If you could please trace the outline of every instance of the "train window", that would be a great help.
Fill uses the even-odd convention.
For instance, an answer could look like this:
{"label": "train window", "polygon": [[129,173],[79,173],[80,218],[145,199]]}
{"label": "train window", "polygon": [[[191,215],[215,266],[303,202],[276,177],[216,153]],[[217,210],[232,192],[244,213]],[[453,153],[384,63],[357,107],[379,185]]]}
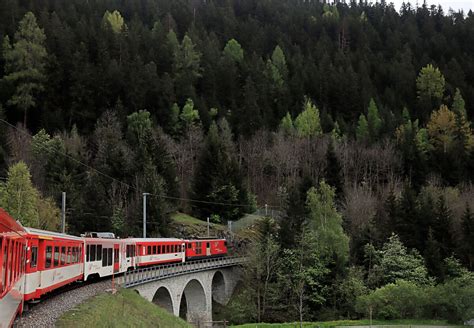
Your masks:
{"label": "train window", "polygon": [[86,250],[86,261],[89,262],[90,260],[90,245],[87,245]]}
{"label": "train window", "polygon": [[37,258],[38,248],[37,246],[33,246],[31,249],[31,255],[30,268],[33,268],[37,266]]}
{"label": "train window", "polygon": [[210,242],[207,242],[206,245],[207,248],[210,248]]}
{"label": "train window", "polygon": [[59,255],[60,255],[59,251],[59,247],[57,246],[55,246],[54,249],[54,267],[57,267],[59,264]]}
{"label": "train window", "polygon": [[[7,264],[7,254],[8,243],[6,239],[5,241],[3,250],[2,263],[1,279],[0,284],[0,294],[5,289],[6,285],[6,280],[7,274],[6,276]],[[1,284],[3,281],[3,287],[2,284]]]}
{"label": "train window", "polygon": [[96,260],[96,245],[90,245],[90,261],[92,262]]}
{"label": "train window", "polygon": [[77,263],[78,262],[77,259],[78,258],[77,253],[77,247],[72,247],[72,261],[73,263]]}
{"label": "train window", "polygon": [[45,268],[49,268],[51,267],[52,255],[52,246],[47,246],[46,249],[46,255]]}
{"label": "train window", "polygon": [[170,253],[170,245],[166,245],[166,253]]}
{"label": "train window", "polygon": [[156,245],[154,245],[153,248],[153,254],[157,254]]}
{"label": "train window", "polygon": [[130,257],[130,245],[126,245],[126,256],[127,258]]}
{"label": "train window", "polygon": [[108,248],[108,261],[107,265],[110,266],[112,265],[112,248]]}
{"label": "train window", "polygon": [[68,247],[67,263],[69,264],[72,263],[72,252],[71,247]]}
{"label": "train window", "polygon": [[114,252],[114,263],[118,263],[119,261],[119,253],[117,249],[115,249]]}
{"label": "train window", "polygon": [[61,265],[65,265],[66,263],[66,247],[62,246],[64,247],[61,247],[61,252],[60,261]]}
{"label": "train window", "polygon": [[97,261],[101,261],[102,259],[102,245],[97,245],[97,255],[96,259]]}
{"label": "train window", "polygon": [[157,254],[161,254],[161,247],[159,244],[157,247]]}
{"label": "train window", "polygon": [[107,265],[107,250],[108,249],[104,248],[102,250],[102,267],[106,267]]}
{"label": "train window", "polygon": [[151,246],[148,246],[147,249],[147,254],[150,255],[151,253]]}
{"label": "train window", "polygon": [[187,246],[188,249],[191,249],[192,247],[192,243],[188,243]]}

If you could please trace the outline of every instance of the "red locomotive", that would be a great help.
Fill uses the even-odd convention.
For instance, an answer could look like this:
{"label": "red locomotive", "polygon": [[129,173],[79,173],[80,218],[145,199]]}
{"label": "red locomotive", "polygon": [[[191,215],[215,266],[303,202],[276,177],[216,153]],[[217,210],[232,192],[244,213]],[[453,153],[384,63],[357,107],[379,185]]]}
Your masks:
{"label": "red locomotive", "polygon": [[95,237],[80,237],[59,233],[30,228],[24,228],[0,208],[0,328],[11,325],[17,314],[22,312],[24,301],[40,300],[44,294],[68,284],[78,281],[84,281],[94,277],[104,277],[122,273],[128,270],[146,266],[180,262],[212,257],[223,256],[227,254],[227,244],[225,239],[209,239],[185,240],[173,238],[138,238],[116,239],[110,234],[91,234]]}

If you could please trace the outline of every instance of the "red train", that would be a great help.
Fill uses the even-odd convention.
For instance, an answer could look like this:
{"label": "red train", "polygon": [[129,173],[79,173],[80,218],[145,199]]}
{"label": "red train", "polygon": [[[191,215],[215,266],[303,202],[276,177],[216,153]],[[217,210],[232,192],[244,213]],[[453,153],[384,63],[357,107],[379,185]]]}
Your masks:
{"label": "red train", "polygon": [[84,281],[94,277],[104,277],[140,267],[167,263],[180,262],[204,258],[223,256],[227,255],[227,245],[225,239],[213,239],[185,240],[173,238],[130,238],[124,239],[81,237],[36,229],[23,227],[0,208],[0,328],[11,326],[17,314],[22,313],[24,301],[39,301],[44,294],[76,281]]}

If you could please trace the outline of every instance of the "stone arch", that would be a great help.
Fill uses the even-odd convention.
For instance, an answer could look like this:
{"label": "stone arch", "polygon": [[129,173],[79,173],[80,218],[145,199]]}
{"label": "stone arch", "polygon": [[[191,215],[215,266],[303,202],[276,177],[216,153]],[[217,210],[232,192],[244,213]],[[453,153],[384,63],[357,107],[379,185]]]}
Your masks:
{"label": "stone arch", "polygon": [[197,322],[205,320],[207,317],[207,311],[208,307],[206,295],[204,288],[200,281],[193,279],[188,282],[183,290],[181,297],[180,304],[179,316],[186,319],[189,322]]}
{"label": "stone arch", "polygon": [[212,279],[211,285],[212,291],[212,300],[220,304],[225,305],[225,304],[227,300],[227,283],[224,274],[220,271],[216,271],[213,276]]}
{"label": "stone arch", "polygon": [[166,287],[162,286],[158,288],[153,297],[152,302],[157,305],[167,310],[168,312],[173,313],[173,303],[170,291],[166,288]]}

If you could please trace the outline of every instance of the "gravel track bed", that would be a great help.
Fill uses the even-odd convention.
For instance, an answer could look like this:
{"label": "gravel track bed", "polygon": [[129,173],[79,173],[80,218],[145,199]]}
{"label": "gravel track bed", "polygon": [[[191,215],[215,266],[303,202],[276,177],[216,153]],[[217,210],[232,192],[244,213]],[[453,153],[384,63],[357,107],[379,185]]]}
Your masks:
{"label": "gravel track bed", "polygon": [[14,327],[30,328],[43,327],[53,327],[57,319],[63,314],[91,297],[104,292],[112,287],[110,278],[99,282],[85,284],[85,285],[50,296],[46,299],[37,304],[30,306],[29,310],[23,313],[21,318],[17,318],[14,324]]}

